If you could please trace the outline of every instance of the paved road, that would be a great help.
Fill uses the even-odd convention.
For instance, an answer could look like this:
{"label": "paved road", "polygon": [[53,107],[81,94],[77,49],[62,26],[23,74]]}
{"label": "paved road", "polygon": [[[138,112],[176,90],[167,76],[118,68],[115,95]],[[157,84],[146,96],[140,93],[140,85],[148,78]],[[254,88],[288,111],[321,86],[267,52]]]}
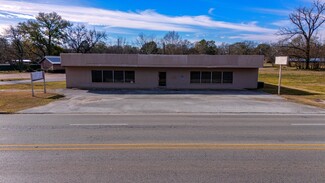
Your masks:
{"label": "paved road", "polygon": [[325,115],[284,115],[280,116],[272,115],[168,115],[81,115],[0,115],[0,165],[0,182],[325,182]]}

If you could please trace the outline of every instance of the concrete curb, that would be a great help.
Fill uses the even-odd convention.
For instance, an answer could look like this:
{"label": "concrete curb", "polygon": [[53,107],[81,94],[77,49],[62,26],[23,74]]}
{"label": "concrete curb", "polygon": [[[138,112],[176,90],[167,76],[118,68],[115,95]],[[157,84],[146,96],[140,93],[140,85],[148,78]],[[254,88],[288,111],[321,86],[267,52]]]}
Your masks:
{"label": "concrete curb", "polygon": [[206,116],[221,115],[219,116],[226,115],[254,115],[259,116],[257,115],[268,116],[307,116],[325,116],[325,113],[267,113],[259,112],[261,113],[256,112],[254,113],[244,112],[228,113],[230,112],[224,113],[183,113],[185,112],[179,113],[107,113],[95,112],[89,113],[85,112],[75,113],[31,113],[19,112],[14,114],[20,114],[29,115],[27,114],[34,115],[110,115],[129,116],[136,115],[151,116],[155,115],[159,116],[174,115],[185,115]]}

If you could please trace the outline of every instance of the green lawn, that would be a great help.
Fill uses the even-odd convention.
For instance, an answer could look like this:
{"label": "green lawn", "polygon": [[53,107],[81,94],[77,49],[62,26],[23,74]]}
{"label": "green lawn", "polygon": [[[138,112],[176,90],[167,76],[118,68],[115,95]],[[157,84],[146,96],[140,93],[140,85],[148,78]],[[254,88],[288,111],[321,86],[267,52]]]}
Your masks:
{"label": "green lawn", "polygon": [[[297,70],[294,68],[284,68],[282,74],[282,86],[281,92],[282,96],[290,100],[303,103],[325,108],[325,71],[313,71]],[[278,72],[279,72],[278,68],[269,67],[260,69],[259,76],[259,81],[265,82],[265,87],[263,91],[273,94],[277,94],[278,76]]]}

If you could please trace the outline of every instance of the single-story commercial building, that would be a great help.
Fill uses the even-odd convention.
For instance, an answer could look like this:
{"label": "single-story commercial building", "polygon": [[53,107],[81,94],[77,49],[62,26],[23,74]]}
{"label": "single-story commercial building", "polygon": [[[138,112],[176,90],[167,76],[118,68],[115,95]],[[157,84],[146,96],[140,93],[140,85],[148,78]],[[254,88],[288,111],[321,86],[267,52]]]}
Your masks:
{"label": "single-story commercial building", "polygon": [[41,69],[45,71],[64,71],[64,69],[61,65],[61,60],[60,56],[46,56],[38,63],[41,65]]}
{"label": "single-story commercial building", "polygon": [[162,55],[148,55],[126,54],[86,54],[68,53],[66,54],[61,54],[61,62],[66,71],[67,88],[79,88],[90,89],[94,88],[121,89],[152,89],[156,88],[177,89],[232,89],[257,88],[258,78],[258,69],[263,67],[264,56],[256,55]]}

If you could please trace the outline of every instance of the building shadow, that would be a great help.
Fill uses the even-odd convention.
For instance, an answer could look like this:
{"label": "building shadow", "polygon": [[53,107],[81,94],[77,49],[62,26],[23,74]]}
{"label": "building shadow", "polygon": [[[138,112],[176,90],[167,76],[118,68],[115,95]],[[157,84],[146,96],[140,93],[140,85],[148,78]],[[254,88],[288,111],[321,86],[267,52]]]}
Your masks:
{"label": "building shadow", "polygon": [[[301,90],[289,88],[287,87],[281,87],[281,94],[286,95],[302,95],[300,96],[307,95],[316,95],[319,93],[315,93]],[[276,85],[268,84],[264,84],[264,88],[260,89],[259,90],[272,94],[277,94],[278,92],[278,86]]]}
{"label": "building shadow", "polygon": [[182,90],[162,89],[98,89],[94,90],[89,90],[86,92],[94,94],[110,95],[117,95],[115,94],[122,95],[196,95],[194,94],[201,95],[265,95],[266,93],[262,91],[258,90],[206,90]]}

